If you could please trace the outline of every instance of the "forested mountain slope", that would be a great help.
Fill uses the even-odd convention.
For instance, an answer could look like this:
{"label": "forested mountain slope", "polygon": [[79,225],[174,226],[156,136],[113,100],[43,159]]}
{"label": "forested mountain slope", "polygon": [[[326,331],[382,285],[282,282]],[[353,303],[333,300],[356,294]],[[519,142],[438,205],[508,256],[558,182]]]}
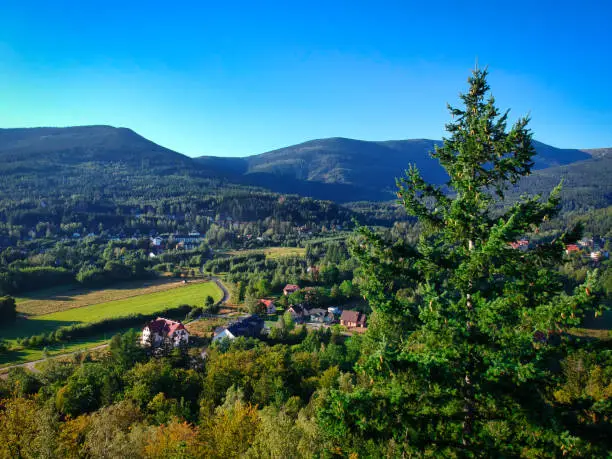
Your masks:
{"label": "forested mountain slope", "polygon": [[48,127],[38,128],[0,129],[0,171],[7,173],[20,173],[51,168],[55,169],[87,163],[99,163],[122,162],[136,168],[145,168],[161,172],[170,172],[190,167],[191,159],[183,155],[153,143],[129,129],[106,126],[78,126],[80,127],[57,128]]}
{"label": "forested mountain slope", "polygon": [[[14,203],[24,199],[75,197],[85,202],[98,201],[103,198],[133,203],[153,202],[170,197],[174,199],[195,194],[236,192],[248,194],[253,186],[284,194],[294,194],[339,202],[372,201],[387,201],[395,197],[394,177],[400,177],[409,164],[416,164],[427,181],[440,184],[446,181],[446,174],[429,154],[440,141],[421,139],[375,142],[341,138],[320,139],[245,158],[204,157],[193,159],[153,143],[129,129],[106,126],[82,126],[65,128],[0,129],[0,170],[2,197]],[[534,140],[537,153],[533,176],[523,180],[516,192],[548,190],[563,178],[564,182],[564,205],[570,209],[604,207],[610,204],[610,149],[581,150],[556,148]]]}
{"label": "forested mountain slope", "polygon": [[521,180],[510,197],[518,197],[521,193],[540,194],[547,194],[555,186],[562,182],[562,205],[564,211],[586,210],[606,207],[612,204],[612,155],[602,155],[583,161],[561,166],[552,167],[536,171],[532,175]]}
{"label": "forested mountain slope", "polygon": [[[237,179],[242,174],[241,181],[283,192],[310,193],[316,197],[344,202],[362,200],[386,200],[394,196],[395,189],[394,177],[401,177],[409,164],[416,164],[426,181],[439,184],[446,182],[447,176],[436,160],[432,159],[429,154],[440,141],[424,139],[416,139],[374,142],[342,138],[329,138],[310,141],[265,153],[241,158],[200,157],[196,160],[206,168],[213,168],[217,174],[230,175]],[[574,149],[559,149],[534,140],[537,153],[534,170],[569,164],[590,159],[591,155],[587,152]]]}
{"label": "forested mountain slope", "polygon": [[46,235],[70,235],[74,232],[99,233],[103,229],[113,234],[185,231],[195,229],[206,231],[213,220],[252,222],[268,219],[265,228],[282,221],[293,227],[315,221],[323,226],[351,222],[351,212],[330,202],[322,202],[295,196],[280,196],[267,190],[241,184],[197,164],[190,158],[155,144],[128,129],[105,126],[85,126],[69,128],[0,129],[0,246],[12,244],[30,234],[40,237]]}

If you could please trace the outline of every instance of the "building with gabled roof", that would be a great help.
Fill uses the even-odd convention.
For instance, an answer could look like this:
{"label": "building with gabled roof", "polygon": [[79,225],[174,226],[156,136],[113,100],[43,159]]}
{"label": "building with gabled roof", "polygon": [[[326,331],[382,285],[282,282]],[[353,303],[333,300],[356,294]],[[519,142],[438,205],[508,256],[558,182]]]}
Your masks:
{"label": "building with gabled roof", "polygon": [[340,319],[340,324],[345,326],[349,328],[366,328],[366,315],[358,311],[348,310],[343,310]]}
{"label": "building with gabled roof", "polygon": [[294,322],[302,322],[309,316],[309,312],[303,305],[299,304],[297,305],[291,305],[287,310],[291,315],[292,318]]}
{"label": "building with gabled roof", "polygon": [[142,331],[141,344],[148,347],[157,348],[167,344],[173,347],[177,347],[188,344],[189,336],[188,332],[180,321],[174,321],[166,318],[158,317],[158,318],[146,324]]}
{"label": "building with gabled roof", "polygon": [[215,329],[212,341],[214,342],[226,339],[234,339],[240,336],[251,337],[257,337],[263,329],[264,325],[264,321],[258,315],[254,314],[238,320],[227,325],[228,326],[219,327]]}
{"label": "building with gabled roof", "polygon": [[567,243],[565,252],[569,255],[571,253],[576,253],[580,252],[580,248],[575,244],[568,244]]}
{"label": "building with gabled roof", "polygon": [[318,308],[313,308],[308,311],[310,316],[310,321],[318,323],[330,324],[335,322],[336,318],[334,314],[326,309]]}
{"label": "building with gabled roof", "polygon": [[259,302],[265,307],[267,315],[268,314],[275,314],[277,310],[277,309],[273,300],[269,299],[260,299]]}

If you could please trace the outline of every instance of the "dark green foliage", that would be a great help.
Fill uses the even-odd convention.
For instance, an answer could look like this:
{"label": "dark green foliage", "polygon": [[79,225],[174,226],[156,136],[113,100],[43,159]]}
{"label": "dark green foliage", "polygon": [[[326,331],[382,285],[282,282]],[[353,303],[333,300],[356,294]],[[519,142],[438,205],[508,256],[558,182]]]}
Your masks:
{"label": "dark green foliage", "polygon": [[0,297],[0,326],[5,326],[10,324],[15,321],[16,317],[16,306],[15,299],[9,296]]}
{"label": "dark green foliage", "polygon": [[[442,184],[449,178],[443,168],[427,154],[436,146],[442,145],[440,141],[423,139],[375,142],[341,138],[329,138],[316,140],[245,158],[225,158],[203,157],[196,160],[202,164],[224,174],[247,174],[240,177],[243,182],[260,186],[279,192],[296,193],[339,202],[389,200],[393,194],[393,178],[399,176],[408,162],[416,165],[429,183]],[[537,141],[532,142],[538,153],[535,168],[540,169],[573,163],[590,159],[590,154],[580,150],[555,148]]]}
{"label": "dark green foliage", "polygon": [[205,300],[205,308],[208,310],[213,307],[215,302],[213,297],[209,295],[208,295]]}
{"label": "dark green foliage", "polygon": [[570,232],[524,253],[508,245],[555,215],[559,207],[559,189],[555,189],[547,200],[525,197],[499,214],[498,206],[509,186],[531,171],[534,153],[526,118],[522,118],[507,132],[507,113],[500,113],[488,93],[485,71],[476,70],[470,80],[469,92],[461,96],[464,108],[449,108],[454,121],[446,126],[450,136],[433,154],[449,174],[448,195],[442,188],[426,183],[414,166],[399,183],[399,196],[408,213],[418,218],[424,229],[417,245],[400,240],[392,245],[382,236],[363,228],[353,250],[361,264],[362,290],[376,314],[370,324],[369,341],[361,369],[370,382],[350,392],[335,392],[319,415],[343,448],[350,432],[373,441],[393,441],[405,454],[428,450],[437,454],[503,456],[548,454],[552,450],[563,451],[579,443],[552,408],[544,389],[552,376],[550,365],[568,345],[561,332],[581,321],[597,304],[596,274],[589,275],[586,285],[579,285],[571,295],[566,293],[557,270],[565,244],[574,241],[577,234]]}
{"label": "dark green foliage", "polygon": [[33,374],[20,367],[9,369],[7,380],[8,384],[12,391],[21,396],[33,394],[39,390],[41,386],[41,381]]}
{"label": "dark green foliage", "polygon": [[64,268],[60,268],[41,266],[35,266],[33,267],[25,267],[17,269],[9,269],[7,270],[0,268],[0,292],[11,294],[18,293],[30,290],[34,287],[37,288],[45,288],[72,282],[74,277],[70,271]]}
{"label": "dark green foliage", "polygon": [[102,401],[103,395],[109,395],[103,390],[104,386],[108,384],[108,372],[101,363],[85,363],[78,368],[75,373],[71,375],[66,384],[63,388],[59,390],[56,396],[56,406],[59,411],[64,414],[75,415],[95,410],[102,405]]}
{"label": "dark green foliage", "polygon": [[133,329],[124,334],[116,334],[111,340],[109,346],[112,358],[122,367],[128,368],[133,366],[137,362],[143,360],[145,353],[139,342],[139,334]]}

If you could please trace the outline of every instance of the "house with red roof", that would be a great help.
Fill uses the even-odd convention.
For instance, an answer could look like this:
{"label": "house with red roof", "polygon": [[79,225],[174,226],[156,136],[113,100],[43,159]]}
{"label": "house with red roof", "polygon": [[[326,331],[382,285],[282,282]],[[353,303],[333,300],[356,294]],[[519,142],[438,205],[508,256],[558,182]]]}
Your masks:
{"label": "house with red roof", "polygon": [[146,324],[142,331],[141,344],[148,347],[157,348],[167,344],[173,347],[177,347],[188,344],[189,334],[182,323],[179,321],[173,321],[169,319],[158,317],[158,318]]}
{"label": "house with red roof", "polygon": [[265,307],[267,315],[268,314],[275,314],[277,310],[274,301],[269,299],[260,299],[259,302]]}
{"label": "house with red roof", "polygon": [[529,247],[529,241],[525,239],[521,239],[514,242],[510,242],[509,244],[513,249],[517,249],[522,251],[526,251]]}
{"label": "house with red roof", "polygon": [[580,248],[575,244],[568,244],[567,243],[565,252],[569,255],[571,253],[576,253],[580,251]]}
{"label": "house with red roof", "polygon": [[292,284],[287,284],[283,290],[283,294],[285,295],[289,295],[296,292],[300,290],[300,288],[298,285]]}

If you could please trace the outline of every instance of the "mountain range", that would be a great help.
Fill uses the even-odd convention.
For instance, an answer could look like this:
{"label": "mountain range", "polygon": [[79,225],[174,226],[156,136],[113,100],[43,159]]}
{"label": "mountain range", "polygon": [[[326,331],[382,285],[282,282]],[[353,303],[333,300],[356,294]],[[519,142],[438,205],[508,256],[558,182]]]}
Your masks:
{"label": "mountain range", "polygon": [[[401,177],[410,163],[418,167],[424,179],[430,183],[443,184],[449,179],[436,160],[429,155],[441,141],[424,139],[381,141],[366,141],[343,138],[329,138],[314,140],[265,153],[241,158],[225,158],[206,156],[195,159],[204,167],[224,175],[242,176],[242,180],[253,185],[265,186],[279,192],[311,190],[317,197],[343,201],[392,199],[395,188],[395,178]],[[591,159],[592,153],[576,149],[562,149],[534,141],[537,154],[534,160],[536,170],[565,165]]]}
{"label": "mountain range", "polygon": [[[367,141],[342,138],[318,139],[260,154],[239,158],[207,156],[191,158],[153,143],[129,129],[106,126],[78,126],[80,127],[0,129],[0,174],[45,174],[81,171],[90,165],[120,165],[136,174],[158,175],[183,174],[217,179],[238,185],[258,186],[275,192],[296,194],[341,202],[394,199],[395,177],[402,176],[409,163],[416,164],[426,181],[442,185],[447,179],[444,170],[428,155],[440,141],[423,139],[380,141]],[[536,152],[534,174],[524,180],[521,187],[538,192],[541,187],[543,192],[562,178],[566,178],[566,187],[575,188],[583,194],[597,193],[601,205],[611,201],[610,176],[612,148],[605,148],[592,150],[561,149],[534,140]]]}

